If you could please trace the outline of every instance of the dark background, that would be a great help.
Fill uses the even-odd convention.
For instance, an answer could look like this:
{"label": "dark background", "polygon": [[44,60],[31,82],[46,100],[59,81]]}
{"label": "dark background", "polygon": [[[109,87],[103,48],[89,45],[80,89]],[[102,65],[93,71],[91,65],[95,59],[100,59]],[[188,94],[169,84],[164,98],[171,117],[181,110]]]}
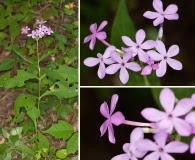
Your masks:
{"label": "dark background", "polygon": [[[191,85],[195,85],[195,62],[194,64],[195,57],[195,53],[194,49],[195,45],[195,5],[195,1],[177,0],[163,0],[164,8],[171,4],[177,4],[179,8],[178,14],[180,16],[179,20],[175,21],[165,20],[164,27],[164,40],[167,50],[171,45],[175,44],[179,45],[180,49],[180,53],[174,58],[182,62],[183,66],[183,71],[178,71],[174,70],[169,67],[167,72],[165,76],[161,80],[161,84],[167,86],[172,85],[176,86],[180,85],[184,86]],[[95,50],[91,51],[89,48],[89,43],[83,44],[84,37],[90,34],[89,28],[90,24],[97,22],[98,26],[103,20],[107,20],[108,24],[104,30],[107,31],[108,38],[105,40],[109,41],[110,28],[112,25],[115,15],[117,11],[118,4],[118,0],[81,0],[81,65],[81,85],[122,85],[119,81],[117,75],[113,76],[108,75],[101,81],[97,76],[97,66],[90,68],[83,65],[83,60],[88,57],[95,57],[98,52],[103,53],[106,48],[102,43],[96,43]],[[149,10],[154,11],[152,4],[152,0],[128,0],[127,2],[129,14],[133,21],[137,29],[144,29],[149,37],[157,37],[158,27],[153,27],[153,21],[143,17],[143,13]]]}
{"label": "dark background", "polygon": [[[100,126],[106,119],[101,115],[100,110],[100,106],[105,100],[110,108],[110,104],[111,98],[113,94],[119,94],[119,99],[115,111],[121,111],[124,115],[126,120],[136,121],[141,122],[147,122],[141,115],[140,113],[144,108],[149,107],[158,107],[154,100],[152,96],[151,89],[147,88],[144,89],[140,88],[135,88],[111,89],[113,88],[105,89],[107,88],[102,89],[98,88],[94,89],[86,88],[87,89],[81,88],[80,93],[81,97],[80,98],[80,121],[81,119],[80,128],[81,132],[80,133],[80,156],[81,160],[109,160],[115,156],[124,153],[122,149],[123,143],[130,143],[130,134],[135,127],[125,125],[121,125],[117,127],[114,125],[114,131],[116,140],[116,144],[111,144],[108,139],[108,135],[107,131],[101,138],[100,135]],[[195,160],[195,155],[192,155],[188,153],[182,154],[170,154],[177,160]],[[152,133],[144,136],[152,139]]]}

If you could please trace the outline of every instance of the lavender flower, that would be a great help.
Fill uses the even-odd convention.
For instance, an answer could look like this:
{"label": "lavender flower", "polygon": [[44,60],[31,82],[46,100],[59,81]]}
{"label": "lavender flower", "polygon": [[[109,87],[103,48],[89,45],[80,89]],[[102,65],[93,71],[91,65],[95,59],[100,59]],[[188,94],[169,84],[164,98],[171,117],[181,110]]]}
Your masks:
{"label": "lavender flower", "polygon": [[112,74],[116,73],[120,68],[120,79],[123,84],[126,84],[129,79],[129,75],[127,69],[125,68],[127,68],[135,72],[137,72],[141,70],[140,64],[139,66],[137,63],[133,62],[128,62],[132,57],[133,56],[132,52],[125,52],[123,55],[123,60],[117,52],[113,52],[111,55],[112,60],[118,63],[119,64],[112,64],[106,68],[106,73],[108,74]]}
{"label": "lavender flower", "polygon": [[166,9],[167,10],[163,11],[163,4],[161,0],[153,0],[153,5],[154,9],[158,12],[154,12],[150,11],[145,12],[143,16],[149,19],[156,19],[153,22],[154,26],[158,26],[158,25],[163,23],[164,22],[164,18],[168,19],[169,20],[177,20],[179,19],[179,15],[176,13],[178,10],[178,9],[177,5],[173,4],[169,5]]}
{"label": "lavender flower", "polygon": [[109,64],[107,65],[114,63],[113,59],[112,61],[110,57],[110,56],[112,52],[115,52],[116,48],[113,46],[111,46],[107,48],[103,55],[99,53],[97,55],[98,58],[94,58],[90,57],[85,59],[84,62],[85,65],[89,67],[92,67],[97,65],[98,64],[99,64],[99,68],[97,73],[99,78],[102,79],[104,78],[106,74],[105,70],[106,70],[105,64]]}
{"label": "lavender flower", "polygon": [[24,34],[28,34],[28,32],[30,29],[27,25],[25,28],[24,26],[21,30],[21,33]]}
{"label": "lavender flower", "polygon": [[88,41],[91,41],[89,47],[92,51],[93,50],[96,42],[96,38],[100,40],[102,40],[106,39],[107,35],[106,36],[106,32],[101,31],[107,24],[108,22],[107,21],[103,21],[97,29],[97,23],[95,23],[90,26],[90,30],[92,33],[92,34],[86,37],[85,36],[84,43],[90,42]]}
{"label": "lavender flower", "polygon": [[115,93],[112,97],[111,101],[110,112],[109,111],[107,103],[105,102],[101,105],[100,110],[101,114],[106,118],[108,119],[102,124],[100,128],[101,136],[103,136],[108,128],[108,133],[109,141],[114,144],[115,142],[114,132],[112,124],[116,125],[117,126],[121,125],[125,120],[125,118],[121,112],[119,112],[119,111],[113,114],[114,110],[115,110],[118,99],[118,95],[116,94]]}
{"label": "lavender flower", "polygon": [[42,25],[47,22],[42,20],[38,20],[37,19],[36,24],[41,25]]}
{"label": "lavender flower", "polygon": [[161,77],[165,75],[167,68],[167,62],[168,64],[171,68],[172,68],[176,70],[181,70],[183,68],[181,62],[178,61],[174,59],[172,59],[172,57],[177,55],[179,52],[179,47],[176,45],[172,45],[169,49],[167,53],[166,50],[164,43],[162,41],[158,40],[157,42],[156,40],[156,49],[159,53],[156,52],[152,50],[147,52],[149,56],[152,60],[158,61],[162,61],[159,64],[159,66],[156,72],[158,77]]}
{"label": "lavender flower", "polygon": [[143,132],[141,128],[135,128],[132,132],[130,136],[130,143],[125,143],[123,146],[123,151],[126,153],[118,155],[112,158],[111,160],[137,160],[137,158],[141,158],[147,153],[144,151],[140,151],[138,147],[137,149],[136,142],[143,139],[144,137],[144,136]]}
{"label": "lavender flower", "polygon": [[139,60],[143,62],[147,62],[148,58],[148,55],[142,50],[144,49],[148,49],[146,50],[154,48],[156,46],[156,42],[152,40],[148,40],[143,43],[144,40],[146,36],[145,31],[142,29],[141,29],[137,31],[136,36],[136,43],[132,41],[129,37],[125,36],[122,36],[122,40],[126,45],[130,47],[130,48],[126,48],[126,49],[124,48],[125,51],[129,51],[129,49],[130,49],[134,52],[133,56],[136,56],[138,53]]}
{"label": "lavender flower", "polygon": [[165,110],[165,112],[163,112],[153,108],[148,108],[144,109],[141,113],[144,118],[152,122],[156,122],[157,124],[158,129],[166,131],[168,133],[172,133],[173,128],[175,128],[175,129],[179,135],[184,136],[189,136],[191,133],[191,128],[189,124],[184,120],[181,118],[179,117],[186,115],[193,107],[193,101],[189,98],[184,98],[180,100],[177,104],[175,108],[174,107],[175,101],[176,99],[174,94],[170,89],[166,88],[167,89],[163,89],[160,94],[160,102],[162,106]]}
{"label": "lavender flower", "polygon": [[153,60],[150,59],[149,58],[147,63],[148,65],[144,67],[141,73],[143,75],[147,75],[151,74],[152,70],[157,70],[158,68],[158,64],[155,64]]}
{"label": "lavender flower", "polygon": [[154,138],[155,142],[150,141],[152,140],[147,139],[139,140],[137,143],[138,148],[143,151],[151,151],[153,152],[149,154],[142,160],[159,160],[159,158],[162,160],[176,160],[168,153],[183,153],[187,151],[189,147],[188,145],[182,142],[177,141],[173,141],[167,144],[166,143],[168,135],[168,134],[162,131],[154,135]]}

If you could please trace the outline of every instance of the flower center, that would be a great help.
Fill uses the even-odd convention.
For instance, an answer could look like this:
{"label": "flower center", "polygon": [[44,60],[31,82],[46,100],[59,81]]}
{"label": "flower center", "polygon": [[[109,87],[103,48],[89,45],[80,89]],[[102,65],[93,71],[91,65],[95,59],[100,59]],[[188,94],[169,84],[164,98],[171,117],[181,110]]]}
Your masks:
{"label": "flower center", "polygon": [[163,148],[159,148],[159,152],[163,152]]}
{"label": "flower center", "polygon": [[173,117],[170,113],[168,116],[169,119],[172,119]]}
{"label": "flower center", "polygon": [[101,58],[100,61],[103,61],[103,58]]}
{"label": "flower center", "polygon": [[124,64],[122,61],[121,66],[125,66],[125,62]]}
{"label": "flower center", "polygon": [[132,158],[133,154],[131,150],[129,153]]}
{"label": "flower center", "polygon": [[167,56],[164,56],[164,59],[167,60]]}
{"label": "flower center", "polygon": [[141,47],[138,45],[135,47],[138,49]]}

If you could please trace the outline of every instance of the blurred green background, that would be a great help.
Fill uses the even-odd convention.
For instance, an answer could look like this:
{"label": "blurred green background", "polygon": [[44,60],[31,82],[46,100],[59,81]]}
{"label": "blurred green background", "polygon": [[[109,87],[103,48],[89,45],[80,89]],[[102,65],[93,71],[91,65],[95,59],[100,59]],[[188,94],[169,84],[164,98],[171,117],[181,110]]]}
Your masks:
{"label": "blurred green background", "polygon": [[[84,59],[88,57],[96,57],[96,53],[104,53],[106,47],[99,42],[97,42],[94,50],[92,52],[89,48],[89,43],[83,44],[84,37],[90,34],[89,27],[91,24],[96,22],[99,25],[103,20],[107,20],[108,24],[104,29],[107,33],[108,37],[106,39],[109,43],[111,38],[114,44],[122,44],[121,38],[113,38],[113,34],[117,34],[118,36],[127,35],[133,39],[134,39],[135,35],[135,31],[141,28],[145,30],[147,35],[147,39],[156,39],[158,30],[158,27],[154,27],[152,21],[143,17],[144,12],[149,10],[154,11],[152,4],[152,0],[81,0],[80,4],[81,6],[81,46],[80,44],[81,50],[80,54],[81,58],[81,85],[85,86],[90,85],[100,85],[104,86],[109,85],[122,85],[118,77],[118,74],[112,75],[106,75],[104,79],[100,80],[97,75],[98,66],[90,68],[83,65]],[[164,8],[171,4],[177,4],[179,8],[178,12],[180,17],[179,21],[170,21],[166,20],[164,24],[164,36],[163,40],[165,43],[167,50],[171,45],[175,44],[179,45],[180,49],[180,54],[174,58],[182,62],[183,66],[183,71],[176,71],[168,67],[168,71],[164,77],[160,79],[156,78],[155,72],[150,76],[148,78],[151,85],[163,85],[167,86],[172,85],[176,86],[179,85],[183,86],[190,85],[188,86],[195,85],[195,65],[194,61],[195,57],[194,49],[195,43],[195,34],[194,30],[195,26],[195,12],[194,8],[195,4],[195,1],[163,0]],[[125,3],[127,8],[127,15],[121,16],[123,15],[118,16],[118,23],[121,19],[121,24],[117,23],[119,28],[120,29],[120,25],[122,30],[117,30],[113,30],[112,26],[116,29],[115,18],[119,8],[120,8],[118,3],[122,1]],[[126,85],[144,85],[143,76],[140,76],[140,72],[136,73],[130,72],[130,82]],[[121,10],[124,14],[126,9],[125,8]],[[128,26],[130,30],[125,30],[124,27],[127,29]],[[125,27],[125,21],[127,24]]]}

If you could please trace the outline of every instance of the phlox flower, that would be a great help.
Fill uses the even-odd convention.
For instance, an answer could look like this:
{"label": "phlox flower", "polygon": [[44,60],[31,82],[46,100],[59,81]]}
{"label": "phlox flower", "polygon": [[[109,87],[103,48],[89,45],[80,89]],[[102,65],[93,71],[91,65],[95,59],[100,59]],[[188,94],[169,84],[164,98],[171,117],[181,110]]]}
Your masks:
{"label": "phlox flower", "polygon": [[106,32],[102,31],[101,30],[106,26],[108,22],[107,21],[103,21],[97,29],[97,23],[95,23],[90,26],[90,30],[92,33],[92,34],[86,37],[85,36],[84,43],[86,43],[90,41],[90,43],[89,47],[92,51],[93,50],[96,42],[96,38],[100,40],[103,40],[107,38]]}
{"label": "phlox flower", "polygon": [[24,34],[28,34],[28,32],[30,29],[27,25],[25,28],[24,26],[21,30],[21,33]]}
{"label": "phlox flower", "polygon": [[112,53],[116,51],[116,48],[113,46],[109,46],[111,47],[108,47],[105,51],[103,55],[99,53],[97,54],[97,58],[90,57],[85,59],[84,62],[85,65],[89,67],[92,67],[97,65],[98,64],[99,64],[99,68],[97,73],[99,78],[102,79],[105,77],[106,73],[105,69],[106,70],[105,64],[109,65],[110,64],[114,63],[114,62],[110,57]]}
{"label": "phlox flower", "polygon": [[174,59],[171,58],[179,53],[179,47],[176,45],[172,45],[169,49],[167,53],[164,43],[162,41],[158,40],[157,42],[156,40],[156,49],[159,53],[153,50],[148,51],[147,53],[152,60],[156,61],[160,61],[159,66],[158,64],[158,69],[156,71],[157,76],[160,77],[164,76],[166,72],[167,68],[167,64],[172,68],[176,70],[181,70],[183,68],[182,63]]}
{"label": "phlox flower", "polygon": [[180,117],[186,115],[193,107],[193,100],[192,102],[191,98],[184,98],[179,101],[174,108],[174,106],[176,99],[174,94],[171,89],[166,88],[162,90],[160,94],[160,102],[165,111],[165,112],[158,110],[154,108],[147,108],[143,110],[142,111],[141,113],[144,118],[152,122],[156,122],[157,126],[157,129],[166,131],[167,133],[171,134],[173,129],[174,127],[175,129],[179,135],[184,136],[189,136],[191,133],[191,128],[189,124],[183,119]]}
{"label": "phlox flower", "polygon": [[139,140],[137,143],[137,145],[139,149],[148,152],[146,151],[151,151],[153,152],[149,154],[142,160],[159,160],[160,157],[160,160],[176,160],[168,153],[183,153],[187,151],[189,147],[188,145],[182,142],[176,141],[171,141],[170,143],[166,144],[167,138],[168,138],[168,134],[165,132],[161,131],[154,135],[154,138],[155,142],[152,141],[148,139]]}
{"label": "phlox flower", "polygon": [[178,9],[177,5],[173,4],[169,5],[165,10],[164,12],[163,8],[163,4],[161,0],[153,0],[153,5],[154,9],[158,12],[146,11],[143,16],[149,19],[156,19],[153,22],[154,26],[158,26],[158,25],[163,23],[164,22],[164,18],[170,20],[177,20],[179,19],[179,15],[176,13],[178,10]]}
{"label": "phlox flower", "polygon": [[132,132],[130,136],[130,143],[125,143],[123,146],[123,151],[126,153],[118,155],[112,158],[111,160],[139,160],[136,158],[141,158],[147,153],[144,151],[140,151],[138,147],[136,146],[136,142],[143,139],[144,137],[144,136],[143,132],[141,128],[135,128]]}
{"label": "phlox flower", "polygon": [[136,36],[136,43],[132,41],[129,37],[125,36],[122,36],[122,41],[128,46],[130,47],[128,48],[124,48],[125,51],[128,51],[130,49],[134,52],[133,56],[136,56],[138,53],[139,60],[143,62],[147,62],[148,58],[148,56],[145,51],[142,50],[146,49],[146,50],[154,48],[156,44],[156,42],[152,40],[148,40],[144,42],[143,42],[146,36],[145,31],[142,29],[141,29],[137,31]]}
{"label": "phlox flower", "polygon": [[48,21],[38,20],[37,19],[36,24],[41,25],[42,25]]}
{"label": "phlox flower", "polygon": [[127,68],[135,72],[137,72],[141,70],[141,69],[140,65],[135,62],[129,62],[129,60],[133,57],[133,53],[129,51],[130,52],[126,52],[123,54],[123,58],[122,59],[120,55],[118,54],[120,53],[114,52],[111,54],[111,59],[116,62],[118,63],[112,64],[106,68],[106,73],[109,74],[115,74],[120,68],[120,76],[119,76],[122,83],[125,84],[128,82],[129,78],[129,74],[127,70]]}
{"label": "phlox flower", "polygon": [[147,63],[148,65],[144,67],[141,73],[143,75],[147,75],[151,74],[152,70],[157,70],[158,68],[158,64],[155,64],[153,60],[149,59],[148,59]]}
{"label": "phlox flower", "polygon": [[106,118],[108,119],[102,124],[100,128],[101,136],[103,136],[108,128],[108,133],[109,141],[114,144],[115,143],[115,139],[113,127],[113,124],[117,126],[121,125],[125,120],[125,118],[121,112],[119,112],[119,111],[113,114],[114,110],[115,110],[118,99],[118,95],[116,94],[114,94],[111,99],[110,113],[109,111],[107,103],[105,102],[101,105],[100,110],[101,114]]}

